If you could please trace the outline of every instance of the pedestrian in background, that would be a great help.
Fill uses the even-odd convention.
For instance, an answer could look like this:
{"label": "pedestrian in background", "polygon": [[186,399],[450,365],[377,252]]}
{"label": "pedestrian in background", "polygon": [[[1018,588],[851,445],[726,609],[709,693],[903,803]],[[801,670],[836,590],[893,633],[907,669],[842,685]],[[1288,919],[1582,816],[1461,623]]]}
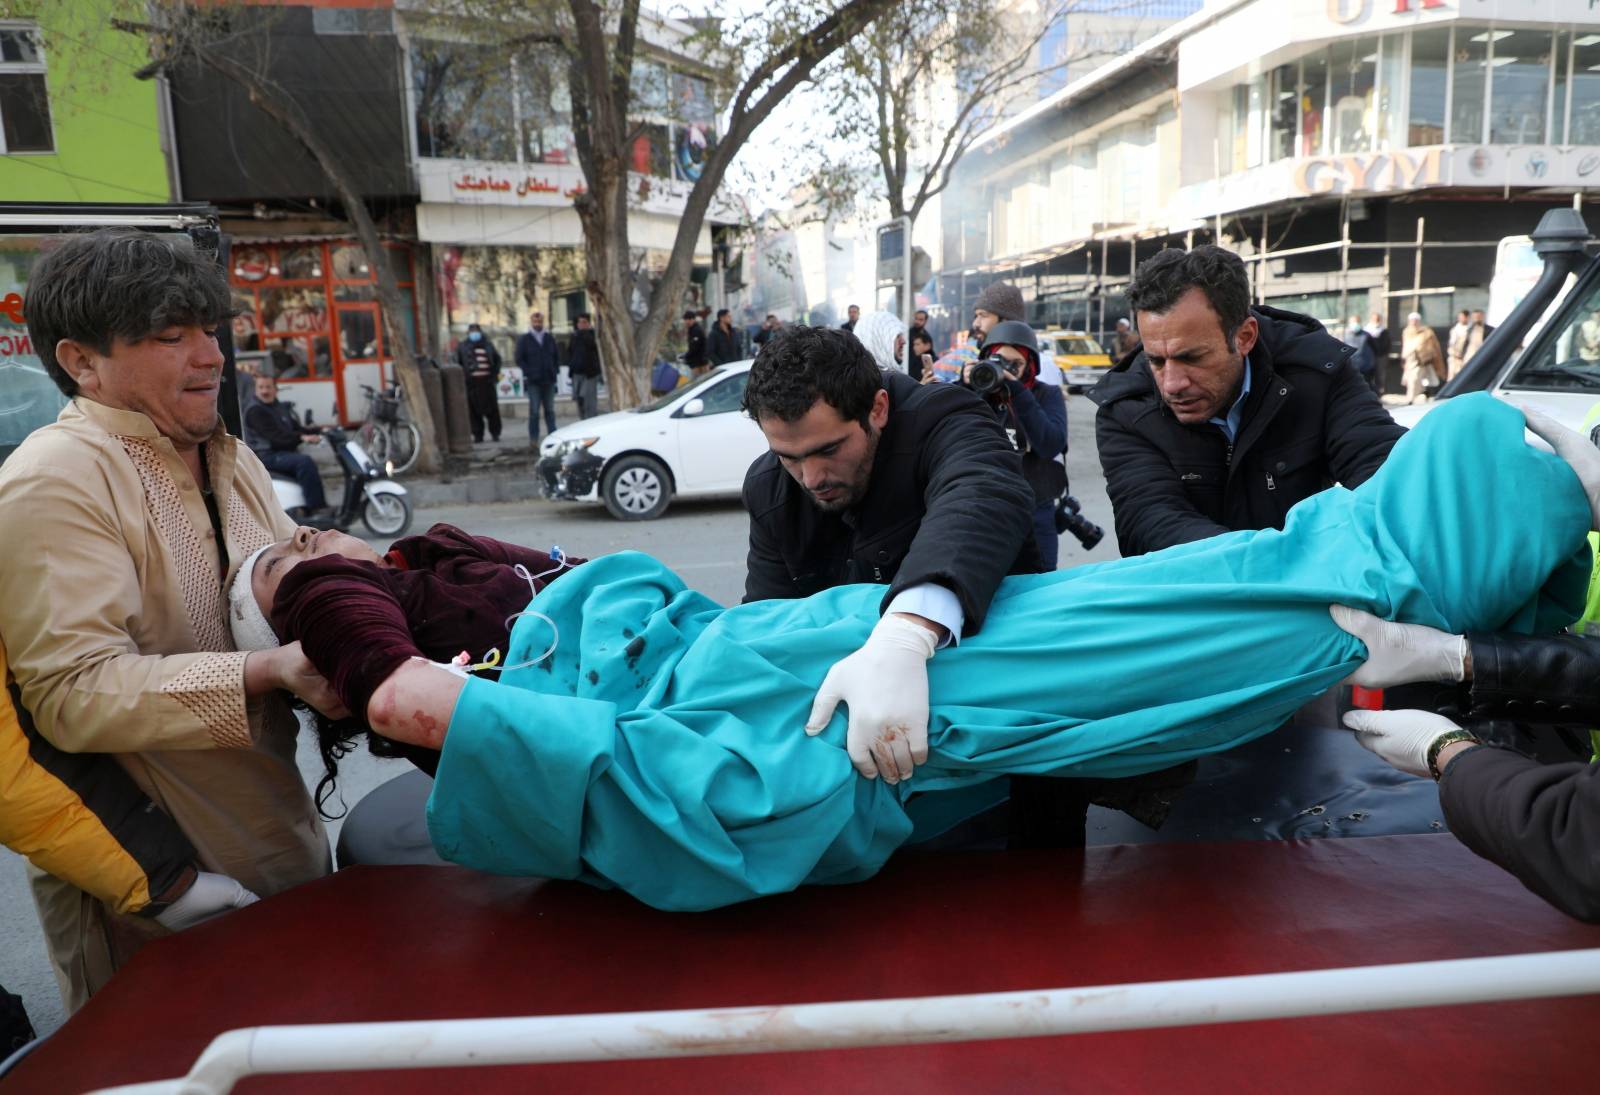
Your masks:
{"label": "pedestrian in background", "polygon": [[1392,337],[1386,326],[1383,312],[1372,311],[1366,329],[1374,358],[1375,366],[1372,378],[1374,391],[1381,395],[1385,386],[1385,371],[1393,349]]}
{"label": "pedestrian in background", "polygon": [[535,311],[530,315],[530,328],[519,337],[515,347],[515,360],[524,377],[524,388],[528,398],[528,427],[531,447],[536,449],[539,441],[539,412],[542,405],[547,434],[556,431],[555,399],[560,365],[558,348],[553,336],[545,327],[543,313]]}
{"label": "pedestrian in background", "polygon": [[1115,332],[1111,341],[1111,355],[1114,363],[1119,362],[1129,354],[1137,350],[1140,346],[1139,338],[1132,330],[1131,325],[1128,319],[1124,318],[1116,321]]}
{"label": "pedestrian in background", "polygon": [[898,317],[887,311],[873,311],[859,320],[853,332],[882,369],[906,372],[903,366],[903,356],[906,343],[906,327]]}
{"label": "pedestrian in background", "polygon": [[578,416],[581,420],[598,415],[598,384],[601,373],[601,365],[596,336],[589,314],[583,312],[575,318],[575,330],[569,347],[567,366]]}
{"label": "pedestrian in background", "polygon": [[910,342],[911,346],[911,354],[908,362],[909,374],[913,379],[921,382],[933,376],[934,347],[932,339],[925,329],[919,332],[913,331]]}
{"label": "pedestrian in background", "polygon": [[1457,322],[1448,332],[1446,348],[1447,362],[1446,380],[1452,378],[1460,371],[1466,360],[1467,342],[1471,328],[1469,312],[1463,308],[1457,314]]}
{"label": "pedestrian in background", "polygon": [[860,316],[860,311],[859,306],[853,304],[848,307],[848,320],[840,325],[841,329],[853,333]]}
{"label": "pedestrian in background", "polygon": [[738,333],[734,328],[730,310],[724,308],[717,311],[716,322],[711,330],[708,341],[708,357],[713,366],[725,365],[741,359],[740,343]]}
{"label": "pedestrian in background", "polygon": [[919,309],[914,313],[913,322],[908,332],[908,340],[915,343],[919,336],[926,336],[931,345],[932,339],[928,331],[929,315],[925,309]]}
{"label": "pedestrian in background", "polygon": [[1413,311],[1408,316],[1402,339],[1403,382],[1406,390],[1407,403],[1414,404],[1426,399],[1425,390],[1438,384],[1444,367],[1444,359],[1437,336],[1431,328],[1423,324],[1419,313]]}
{"label": "pedestrian in background", "polygon": [[781,328],[781,323],[773,313],[767,313],[762,325],[753,337],[754,344],[758,349],[767,344]]}
{"label": "pedestrian in background", "polygon": [[490,436],[495,442],[500,439],[502,424],[498,406],[497,382],[502,368],[501,356],[476,322],[469,325],[466,337],[456,347],[456,361],[465,372],[470,429],[475,443],[483,442],[486,422]]}
{"label": "pedestrian in background", "polygon": [[1352,316],[1344,332],[1344,342],[1354,350],[1350,360],[1364,380],[1371,382],[1371,376],[1376,366],[1370,340],[1358,317]]}
{"label": "pedestrian in background", "polygon": [[1494,330],[1485,323],[1485,313],[1481,310],[1474,310],[1471,314],[1470,323],[1463,358],[1463,363],[1470,361],[1481,348],[1486,338]]}
{"label": "pedestrian in background", "polygon": [[691,309],[686,310],[682,318],[685,326],[686,348],[683,358],[684,364],[688,366],[694,376],[700,376],[709,369],[705,329],[700,325],[698,313]]}

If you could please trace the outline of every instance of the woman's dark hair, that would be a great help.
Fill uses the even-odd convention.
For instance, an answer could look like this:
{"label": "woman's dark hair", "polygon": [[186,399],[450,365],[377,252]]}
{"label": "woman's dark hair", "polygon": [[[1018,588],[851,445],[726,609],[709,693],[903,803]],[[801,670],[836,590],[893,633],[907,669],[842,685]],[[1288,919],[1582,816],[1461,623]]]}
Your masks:
{"label": "woman's dark hair", "polygon": [[225,272],[212,258],[199,252],[186,235],[162,236],[131,229],[106,229],[70,237],[42,255],[30,274],[24,307],[30,338],[50,377],[67,397],[77,395],[77,383],[56,360],[55,349],[61,339],[73,339],[107,355],[117,337],[134,344],[168,327],[219,324],[230,317],[233,309]]}
{"label": "woman's dark hair", "polygon": [[356,718],[331,719],[296,698],[292,706],[308,713],[314,725],[318,750],[324,765],[324,774],[315,787],[314,798],[319,815],[328,820],[335,820],[348,814],[348,806],[338,814],[329,812],[326,804],[337,790],[337,772],[339,762],[359,746],[361,737],[365,735],[369,752],[375,757],[409,759],[420,769],[431,776],[436,770],[439,753],[422,747],[396,742],[371,731],[365,724]]}
{"label": "woman's dark hair", "polygon": [[884,385],[883,373],[868,350],[852,333],[835,328],[792,325],[780,331],[762,347],[751,368],[742,406],[757,421],[770,415],[792,423],[805,416],[820,397],[845,418],[867,426],[877,393]]}
{"label": "woman's dark hair", "polygon": [[1242,260],[1232,252],[1214,245],[1203,245],[1187,251],[1176,249],[1163,250],[1140,265],[1126,293],[1129,306],[1135,313],[1148,312],[1160,315],[1169,312],[1190,289],[1199,288],[1218,317],[1230,352],[1234,349],[1234,335],[1249,316],[1250,298],[1249,279]]}

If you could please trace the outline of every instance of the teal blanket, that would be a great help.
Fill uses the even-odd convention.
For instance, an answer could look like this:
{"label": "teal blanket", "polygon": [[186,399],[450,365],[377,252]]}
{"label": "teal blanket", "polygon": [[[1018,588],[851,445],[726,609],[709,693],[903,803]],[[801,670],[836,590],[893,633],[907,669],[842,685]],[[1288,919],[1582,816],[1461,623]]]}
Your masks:
{"label": "teal blanket", "polygon": [[[546,588],[532,604],[560,627],[556,653],[538,666],[467,684],[452,719],[427,814],[439,854],[485,871],[576,879],[621,888],[662,909],[704,909],[813,884],[869,878],[910,835],[918,807],[970,801],[975,787],[1012,773],[1121,777],[1163,768],[1264,735],[1358,666],[1365,650],[1332,623],[1326,607],[1335,601],[1457,633],[1469,629],[1557,630],[1581,614],[1589,572],[1589,504],[1567,464],[1524,443],[1521,413],[1486,396],[1466,396],[1437,409],[1397,445],[1383,469],[1359,490],[1331,489],[1295,507],[1284,530],[1240,532],[1138,558],[1004,581],[982,630],[930,660],[930,760],[898,787],[859,777],[845,755],[845,710],[815,739],[802,732],[814,693],[831,664],[861,645],[878,616],[881,586],[845,586],[808,598],[722,608],[644,554],[622,553],[590,562]],[[510,664],[537,656],[552,638],[544,620],[524,616],[512,633]]]}

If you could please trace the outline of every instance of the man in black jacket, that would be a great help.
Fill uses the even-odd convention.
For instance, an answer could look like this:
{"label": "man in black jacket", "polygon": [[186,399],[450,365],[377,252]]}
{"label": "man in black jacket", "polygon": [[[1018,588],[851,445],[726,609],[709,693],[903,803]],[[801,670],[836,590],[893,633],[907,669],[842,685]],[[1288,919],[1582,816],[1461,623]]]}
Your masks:
{"label": "man in black jacket", "polygon": [[299,425],[290,409],[277,400],[277,380],[263,374],[255,379],[256,401],[245,413],[242,425],[246,442],[270,472],[292,478],[301,486],[308,510],[315,514],[326,513],[326,502],[323,484],[315,462],[309,455],[298,451],[301,442],[320,443],[321,432]]}
{"label": "man in black jacket", "polygon": [[1168,250],[1143,263],[1127,293],[1143,342],[1143,353],[1116,366],[1089,394],[1097,406],[1097,440],[1122,555],[1133,556],[1239,529],[1281,528],[1291,506],[1337,482],[1353,488],[1372,476],[1402,433],[1350,362],[1353,350],[1308,317],[1267,307],[1250,308],[1248,276],[1239,257],[1219,247],[1204,246],[1190,251]]}
{"label": "man in black jacket", "polygon": [[927,757],[928,688],[925,662],[940,645],[976,631],[1003,576],[1040,570],[1031,530],[1032,491],[1022,475],[1020,458],[985,402],[956,385],[920,385],[902,373],[882,371],[853,333],[818,327],[790,327],[765,345],[751,370],[743,405],[764,432],[771,450],[756,460],[747,474],[743,495],[751,526],[745,600],[803,597],[844,583],[884,583],[883,617],[861,649],[833,666],[819,692],[806,728],[811,735],[824,730],[840,700],[849,707],[847,747],[854,765],[867,778],[904,779]]}
{"label": "man in black jacket", "polygon": [[694,376],[700,376],[707,372],[709,367],[705,332],[698,320],[698,314],[692,310],[686,310],[683,315],[687,345],[683,358],[683,363],[689,366]]}
{"label": "man in black jacket", "polygon": [[742,356],[738,334],[733,325],[730,310],[721,308],[716,315],[716,321],[710,333],[708,341],[708,353],[711,364],[715,366],[731,363],[740,360]]}
{"label": "man in black jacket", "polygon": [[589,314],[583,312],[575,318],[575,328],[568,350],[567,367],[579,419],[587,419],[598,414],[598,382],[602,371],[596,337]]}

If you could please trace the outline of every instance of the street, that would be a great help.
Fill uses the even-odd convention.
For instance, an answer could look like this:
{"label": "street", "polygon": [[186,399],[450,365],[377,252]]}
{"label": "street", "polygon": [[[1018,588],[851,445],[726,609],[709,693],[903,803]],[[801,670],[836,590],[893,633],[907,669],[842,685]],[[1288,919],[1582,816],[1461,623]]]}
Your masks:
{"label": "street", "polygon": [[[747,520],[737,499],[674,504],[660,520],[623,523],[610,518],[602,506],[547,502],[444,506],[420,509],[410,532],[421,532],[435,522],[453,523],[471,532],[543,548],[558,544],[567,554],[586,558],[623,550],[639,550],[656,556],[697,588],[726,605],[738,602],[743,591]],[[40,1036],[55,1030],[65,1019],[27,887],[24,859],[0,848],[0,984],[21,996]],[[1073,493],[1082,503],[1084,515],[1108,531],[1098,548],[1088,553],[1068,534],[1061,540],[1061,567],[1116,559],[1110,508],[1094,447],[1094,407],[1086,398],[1069,397],[1069,474]],[[343,812],[338,799],[352,805],[373,788],[410,768],[408,761],[376,758],[358,750],[341,763],[339,793],[328,805],[333,812]],[[322,777],[322,766],[313,744],[302,738],[298,760],[310,788]],[[331,842],[337,842],[340,820],[326,822]]]}

